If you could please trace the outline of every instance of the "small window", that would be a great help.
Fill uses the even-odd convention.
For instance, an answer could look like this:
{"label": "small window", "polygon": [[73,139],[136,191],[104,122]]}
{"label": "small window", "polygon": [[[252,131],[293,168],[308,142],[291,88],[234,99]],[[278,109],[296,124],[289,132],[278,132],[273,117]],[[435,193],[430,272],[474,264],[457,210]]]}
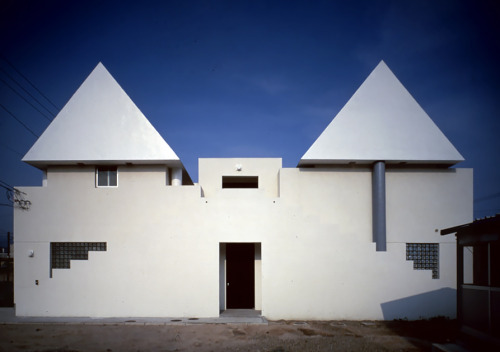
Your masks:
{"label": "small window", "polygon": [[97,187],[116,187],[117,185],[117,167],[115,166],[106,166],[104,167],[97,167],[96,170],[96,183]]}
{"label": "small window", "polygon": [[107,242],[50,242],[50,276],[52,279],[52,273],[53,269],[70,269],[71,265],[70,260],[88,260],[89,256],[88,255],[89,251],[107,251]]}
{"label": "small window", "polygon": [[258,176],[223,176],[222,179],[222,188],[258,188]]}
{"label": "small window", "polygon": [[439,279],[439,243],[406,243],[406,260],[413,260],[413,270],[432,270],[432,279]]}
{"label": "small window", "polygon": [[489,282],[488,277],[488,244],[481,244],[473,246],[473,284],[481,286],[488,286]]}
{"label": "small window", "polygon": [[463,247],[463,283],[482,286],[500,287],[500,243],[491,242],[489,243],[481,243]]}

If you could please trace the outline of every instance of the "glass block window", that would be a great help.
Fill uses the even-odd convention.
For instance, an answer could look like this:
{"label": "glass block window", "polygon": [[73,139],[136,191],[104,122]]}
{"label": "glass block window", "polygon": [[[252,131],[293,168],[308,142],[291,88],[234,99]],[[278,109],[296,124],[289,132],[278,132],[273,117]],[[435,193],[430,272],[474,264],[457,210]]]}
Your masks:
{"label": "glass block window", "polygon": [[98,166],[96,169],[96,186],[99,187],[116,187],[118,182],[118,176],[117,167],[115,166]]}
{"label": "glass block window", "polygon": [[52,269],[70,269],[70,260],[88,260],[88,251],[107,251],[107,242],[51,242],[50,245],[50,277],[52,277]]}
{"label": "glass block window", "polygon": [[432,279],[439,279],[439,243],[406,243],[406,260],[412,260],[414,270],[432,270]]}

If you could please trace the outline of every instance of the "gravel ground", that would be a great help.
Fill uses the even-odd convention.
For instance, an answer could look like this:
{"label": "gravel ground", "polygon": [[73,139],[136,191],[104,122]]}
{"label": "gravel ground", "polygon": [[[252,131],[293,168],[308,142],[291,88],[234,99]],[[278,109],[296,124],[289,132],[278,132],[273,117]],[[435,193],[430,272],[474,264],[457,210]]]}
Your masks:
{"label": "gravel ground", "polygon": [[254,351],[266,352],[305,351],[430,351],[432,342],[447,342],[454,339],[456,332],[455,326],[456,322],[442,319],[412,322],[400,321],[387,322],[321,321],[296,322],[290,321],[270,321],[268,325],[246,324],[182,324],[156,325],[127,323],[114,325],[78,324],[0,324],[0,351],[54,351],[63,352],[104,351],[108,352],[117,351]]}

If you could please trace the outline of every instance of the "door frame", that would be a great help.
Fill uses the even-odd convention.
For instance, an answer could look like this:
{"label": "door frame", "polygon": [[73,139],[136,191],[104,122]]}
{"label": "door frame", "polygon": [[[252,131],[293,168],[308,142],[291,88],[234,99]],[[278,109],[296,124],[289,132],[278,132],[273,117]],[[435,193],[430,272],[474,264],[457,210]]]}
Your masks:
{"label": "door frame", "polygon": [[227,271],[226,248],[227,244],[239,243],[254,244],[254,310],[262,310],[262,277],[261,242],[220,242],[219,245],[219,311],[221,312],[227,309]]}

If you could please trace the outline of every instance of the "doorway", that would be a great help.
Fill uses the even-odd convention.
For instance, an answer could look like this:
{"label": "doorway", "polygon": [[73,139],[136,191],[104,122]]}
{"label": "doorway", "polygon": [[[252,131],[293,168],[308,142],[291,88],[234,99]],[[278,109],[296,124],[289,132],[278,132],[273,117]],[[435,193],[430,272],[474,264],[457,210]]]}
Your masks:
{"label": "doorway", "polygon": [[255,305],[255,270],[254,265],[255,249],[253,243],[228,243],[226,246],[226,305],[227,309],[253,309]]}
{"label": "doorway", "polygon": [[260,265],[261,261],[260,254],[260,243],[220,243],[220,307],[221,311],[228,309],[256,309],[260,310],[260,288],[261,282]]}

